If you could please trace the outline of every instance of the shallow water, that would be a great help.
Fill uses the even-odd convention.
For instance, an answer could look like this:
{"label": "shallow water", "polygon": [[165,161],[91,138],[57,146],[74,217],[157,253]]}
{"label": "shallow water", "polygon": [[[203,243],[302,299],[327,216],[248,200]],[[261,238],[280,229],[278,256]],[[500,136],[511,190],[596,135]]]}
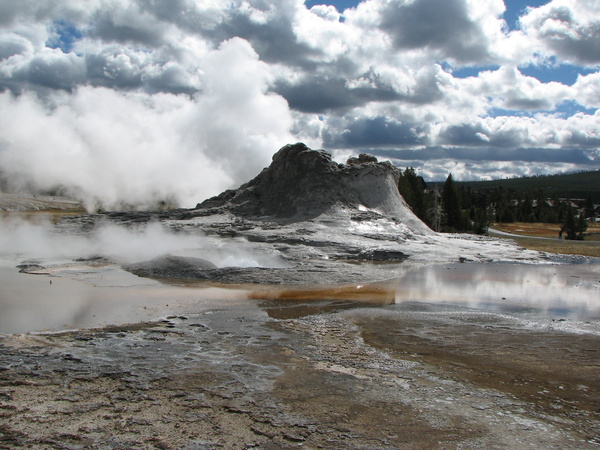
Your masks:
{"label": "shallow water", "polygon": [[248,297],[242,290],[220,289],[215,287],[195,288],[168,286],[153,280],[137,277],[122,270],[117,266],[94,267],[80,266],[65,267],[40,275],[19,273],[15,261],[0,261],[0,333],[8,334],[35,331],[55,331],[68,329],[87,328],[155,320],[166,315],[200,312],[223,302],[233,304]]}
{"label": "shallow water", "polygon": [[481,310],[517,313],[533,313],[544,317],[557,319],[600,320],[600,264],[562,265],[488,263],[485,264],[455,264],[429,265],[408,270],[393,282],[396,304],[414,300],[439,303],[449,303]]}
{"label": "shallow water", "polygon": [[14,333],[96,327],[154,320],[169,315],[197,313],[211,308],[265,300],[260,304],[269,310],[273,317],[288,318],[366,304],[389,305],[393,308],[417,308],[427,305],[449,304],[459,308],[467,308],[488,312],[533,316],[545,319],[588,321],[600,321],[600,265],[464,264],[437,264],[421,266],[390,266],[391,281],[371,284],[319,287],[280,287],[250,286],[214,287],[206,285],[172,286],[129,274],[115,265],[95,266],[60,265],[43,275],[17,273],[16,261],[2,260],[0,264],[0,333]]}

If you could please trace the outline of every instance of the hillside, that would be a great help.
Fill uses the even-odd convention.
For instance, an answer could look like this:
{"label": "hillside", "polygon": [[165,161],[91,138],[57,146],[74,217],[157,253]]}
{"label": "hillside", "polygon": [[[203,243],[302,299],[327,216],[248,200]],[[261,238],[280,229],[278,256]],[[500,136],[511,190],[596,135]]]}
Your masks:
{"label": "hillside", "polygon": [[457,185],[468,187],[475,191],[483,191],[500,188],[522,192],[533,192],[539,189],[543,189],[548,197],[556,196],[560,198],[580,198],[584,199],[591,195],[594,203],[600,203],[600,170],[595,171],[581,172],[575,173],[526,177],[507,179],[486,181],[456,182]]}

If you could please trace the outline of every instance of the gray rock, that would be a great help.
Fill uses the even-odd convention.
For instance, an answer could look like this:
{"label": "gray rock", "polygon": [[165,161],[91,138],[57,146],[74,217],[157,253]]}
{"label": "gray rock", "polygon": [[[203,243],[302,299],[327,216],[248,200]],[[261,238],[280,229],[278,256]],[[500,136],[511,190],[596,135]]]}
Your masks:
{"label": "gray rock", "polygon": [[124,269],[134,274],[142,277],[157,278],[199,279],[206,278],[205,273],[218,267],[209,261],[200,258],[166,255],[148,261],[125,265]]}
{"label": "gray rock", "polygon": [[423,222],[414,215],[400,194],[397,187],[400,171],[389,162],[378,162],[374,156],[364,154],[352,159],[348,165],[334,163],[329,154],[321,150],[313,150],[301,143],[283,146],[273,157],[272,164],[251,181],[234,190],[229,190],[197,205],[198,212],[217,209],[226,210],[239,216],[258,217],[266,216],[293,221],[302,221],[318,217],[325,213],[336,209],[345,208],[353,210],[365,209],[389,216],[407,224],[413,230],[426,233],[431,231]]}

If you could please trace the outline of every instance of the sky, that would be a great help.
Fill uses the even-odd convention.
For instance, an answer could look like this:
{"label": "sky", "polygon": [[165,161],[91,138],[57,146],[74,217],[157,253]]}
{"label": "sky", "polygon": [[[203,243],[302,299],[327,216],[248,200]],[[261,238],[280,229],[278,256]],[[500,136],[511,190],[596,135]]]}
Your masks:
{"label": "sky", "polygon": [[57,188],[84,201],[88,207],[150,206],[161,199],[187,207],[249,180],[269,165],[272,155],[285,144],[299,142],[329,151],[340,162],[357,153],[371,153],[402,168],[413,167],[427,180],[444,180],[450,172],[456,180],[474,180],[600,169],[600,0],[369,0],[359,1],[267,0],[55,0],[51,2],[0,0],[0,178],[6,190],[44,190]]}

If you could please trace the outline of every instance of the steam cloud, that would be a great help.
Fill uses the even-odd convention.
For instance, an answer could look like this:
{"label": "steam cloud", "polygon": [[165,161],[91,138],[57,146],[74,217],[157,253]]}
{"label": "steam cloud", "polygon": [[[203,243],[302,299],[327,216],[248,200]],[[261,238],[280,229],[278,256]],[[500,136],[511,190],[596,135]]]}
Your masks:
{"label": "steam cloud", "polygon": [[81,86],[71,93],[56,91],[43,95],[26,91],[17,97],[8,92],[0,94],[0,171],[12,189],[46,190],[59,188],[65,193],[82,200],[87,208],[151,207],[160,201],[168,201],[179,206],[192,207],[198,202],[248,180],[268,164],[274,151],[291,140],[292,118],[286,101],[280,96],[267,93],[268,71],[248,42],[234,37],[204,56],[202,79],[203,92],[201,96],[166,93],[121,92],[101,87]]}
{"label": "steam cloud", "polygon": [[219,267],[287,267],[288,263],[275,251],[270,252],[258,250],[245,240],[214,238],[195,233],[175,232],[158,223],[151,223],[139,229],[131,229],[109,223],[101,225],[93,232],[87,235],[72,234],[54,227],[50,223],[42,221],[36,223],[16,218],[0,218],[0,258],[18,260],[34,259],[43,261],[48,260],[50,264],[63,258],[70,259],[104,256],[120,263],[129,263],[142,261],[165,255],[190,256],[206,259]]}

